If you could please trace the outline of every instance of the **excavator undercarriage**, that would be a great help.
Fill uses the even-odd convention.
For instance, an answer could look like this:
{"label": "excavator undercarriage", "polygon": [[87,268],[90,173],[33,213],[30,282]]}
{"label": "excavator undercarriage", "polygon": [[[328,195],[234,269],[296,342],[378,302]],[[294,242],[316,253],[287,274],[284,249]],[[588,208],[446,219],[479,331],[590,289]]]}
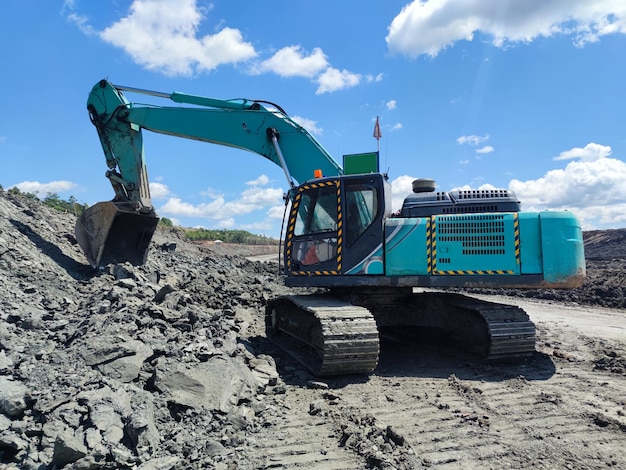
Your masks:
{"label": "excavator undercarriage", "polygon": [[523,310],[515,306],[494,303],[463,295],[439,291],[426,291],[414,292],[410,289],[374,289],[362,290],[355,288],[321,295],[304,296],[300,295],[286,296],[270,301],[266,308],[266,330],[269,338],[298,360],[315,375],[326,376],[350,373],[371,373],[378,365],[379,345],[379,334],[389,331],[400,331],[405,341],[417,341],[416,337],[408,336],[408,332],[433,328],[446,333],[442,337],[489,361],[507,361],[518,360],[531,356],[535,349],[535,326]]}

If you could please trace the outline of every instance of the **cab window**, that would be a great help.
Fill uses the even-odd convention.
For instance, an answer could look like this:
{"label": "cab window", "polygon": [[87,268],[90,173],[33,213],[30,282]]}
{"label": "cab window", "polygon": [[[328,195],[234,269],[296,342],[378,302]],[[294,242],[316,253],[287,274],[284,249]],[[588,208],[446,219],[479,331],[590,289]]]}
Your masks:
{"label": "cab window", "polygon": [[299,204],[297,217],[294,232],[295,236],[307,235],[311,234],[337,231],[337,200],[336,187],[330,187],[318,188],[314,190],[306,191],[302,196]]}
{"label": "cab window", "polygon": [[373,186],[365,184],[354,184],[346,187],[346,237],[348,246],[352,245],[365,231],[370,226],[376,215],[378,210],[377,203],[377,195],[376,190]]}

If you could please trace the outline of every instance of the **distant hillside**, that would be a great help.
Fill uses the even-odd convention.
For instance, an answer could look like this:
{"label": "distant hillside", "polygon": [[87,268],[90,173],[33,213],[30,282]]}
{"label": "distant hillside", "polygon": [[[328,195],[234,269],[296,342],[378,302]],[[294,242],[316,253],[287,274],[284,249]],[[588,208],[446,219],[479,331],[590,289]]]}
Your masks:
{"label": "distant hillside", "polygon": [[585,244],[585,257],[589,260],[615,259],[622,258],[626,259],[626,228],[602,230],[587,231],[583,233]]}

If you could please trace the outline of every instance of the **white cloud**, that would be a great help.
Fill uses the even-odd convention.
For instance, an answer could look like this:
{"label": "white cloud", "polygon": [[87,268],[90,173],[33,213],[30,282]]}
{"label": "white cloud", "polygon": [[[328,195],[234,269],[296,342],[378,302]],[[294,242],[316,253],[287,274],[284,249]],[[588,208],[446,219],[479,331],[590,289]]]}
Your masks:
{"label": "white cloud", "polygon": [[384,105],[388,108],[386,109],[392,110],[396,108],[397,107],[397,103],[396,100],[390,100]]}
{"label": "white cloud", "polygon": [[223,209],[227,214],[238,215],[248,214],[250,213],[278,203],[282,200],[283,190],[279,188],[266,188],[252,187],[241,192],[241,197],[237,200],[226,203]]}
{"label": "white cloud", "polygon": [[323,129],[318,126],[316,121],[298,116],[291,116],[291,119],[301,126],[305,128],[309,133],[315,135],[319,135],[323,134]]}
{"label": "white cloud", "polygon": [[[571,161],[565,168],[551,170],[538,179],[523,181],[514,179],[509,182],[508,189],[514,192],[521,202],[524,211],[556,210],[568,210],[579,218],[584,230],[626,227],[626,162],[613,158],[600,157],[594,160]],[[405,175],[392,180],[392,206],[394,211],[399,210],[405,197],[412,192],[412,181],[416,178]],[[495,189],[493,185],[486,183],[478,185],[457,187],[453,189]]]}
{"label": "white cloud", "polygon": [[154,182],[150,182],[149,185],[150,192],[152,199],[162,199],[170,195],[170,191],[167,185],[162,183]]}
{"label": "white cloud", "polygon": [[282,205],[278,205],[270,207],[268,210],[266,216],[267,214],[268,219],[278,220],[282,220],[283,219],[283,215],[285,211],[285,206],[283,203]]}
{"label": "white cloud", "polygon": [[251,70],[254,73],[259,73],[272,72],[283,77],[291,77],[296,76],[313,78],[329,66],[326,56],[320,48],[315,48],[311,54],[305,55],[301,46],[292,45],[279,50],[270,58],[261,62]]}
{"label": "white cloud", "polygon": [[69,181],[60,180],[58,181],[53,181],[46,183],[41,183],[37,181],[24,181],[13,185],[10,187],[17,187],[20,191],[44,196],[48,194],[56,194],[69,191],[77,187],[76,184]]}
{"label": "white cloud", "polygon": [[[173,216],[181,217],[204,218],[221,221],[241,215],[247,214],[280,204],[283,197],[283,190],[279,188],[262,188],[256,185],[252,185],[251,187],[244,190],[238,199],[228,201],[222,196],[215,197],[212,201],[198,204],[192,204],[181,200],[180,198],[174,197],[169,198],[164,205],[159,208],[158,212],[168,217]],[[256,181],[263,180],[262,176]]]}
{"label": "white cloud", "polygon": [[476,153],[479,154],[485,154],[493,152],[495,150],[493,146],[486,146],[478,149],[476,149]]}
{"label": "white cloud", "polygon": [[196,4],[196,0],[134,0],[130,7],[130,11],[128,15],[100,32],[100,38],[126,51],[135,62],[150,70],[157,70],[171,76],[188,76],[198,71],[210,71],[221,65],[235,63],[253,58],[257,55],[253,45],[244,41],[240,30],[227,27],[212,35],[198,36],[196,31],[204,18],[203,10]]}
{"label": "white cloud", "polygon": [[459,145],[466,144],[473,146],[479,145],[481,143],[489,139],[489,135],[488,134],[484,136],[473,135],[463,136],[457,138],[457,142]]}
{"label": "white cloud", "polygon": [[366,81],[371,83],[372,82],[380,82],[383,80],[384,76],[384,74],[383,73],[379,73],[375,75],[367,74],[365,77]]}
{"label": "white cloud", "polygon": [[345,69],[341,71],[332,67],[328,67],[317,79],[318,85],[318,89],[316,90],[316,94],[323,94],[328,92],[332,92],[353,87],[359,84],[361,80],[361,75],[350,72]]}
{"label": "white cloud", "polygon": [[269,177],[265,174],[261,174],[257,179],[246,182],[245,184],[249,186],[262,186],[267,185],[269,181]]}
{"label": "white cloud", "polygon": [[225,229],[231,229],[235,227],[235,222],[233,218],[224,218],[226,219],[222,219],[217,223],[218,228]]}
{"label": "white cloud", "polygon": [[87,17],[85,16],[74,13],[68,13],[67,18],[70,22],[75,24],[85,35],[90,36],[97,34],[97,31],[90,25]]}
{"label": "white cloud", "polygon": [[159,208],[158,212],[161,214],[183,217],[193,217],[217,219],[225,218],[221,211],[225,202],[223,198],[218,198],[209,203],[203,203],[195,205],[183,201],[179,198],[173,197],[168,199],[166,203]]}
{"label": "white cloud", "polygon": [[220,191],[210,187],[208,187],[208,188],[202,191],[200,191],[200,195],[211,199],[216,199],[225,197],[223,195]]}
{"label": "white cloud", "polygon": [[487,183],[477,184],[484,179],[481,177],[477,177],[473,179],[473,184],[468,184],[460,186],[454,187],[450,191],[461,190],[474,190],[472,189],[481,190],[488,190],[499,189],[491,184]]}
{"label": "white cloud", "polygon": [[517,42],[528,43],[539,37],[550,37],[556,35],[569,35],[576,46],[581,47],[589,42],[595,42],[605,35],[626,32],[626,3],[622,0],[547,0],[535,1],[505,0],[425,0],[413,0],[392,20],[386,40],[390,51],[414,58],[424,54],[434,57],[444,49],[461,40],[472,41],[477,31],[490,37],[493,44],[498,47]]}
{"label": "white cloud", "polygon": [[398,177],[391,181],[392,191],[392,209],[394,212],[400,210],[402,206],[404,199],[413,192],[412,185],[413,181],[417,178],[407,175],[403,175]]}
{"label": "white cloud", "polygon": [[570,162],[564,169],[551,170],[542,177],[535,180],[521,181],[514,179],[509,183],[509,188],[515,192],[521,201],[525,210],[539,210],[548,209],[573,211],[583,222],[585,228],[622,227],[626,225],[626,163],[617,159],[602,157],[595,159]]}
{"label": "white cloud", "polygon": [[554,157],[554,160],[564,160],[580,158],[584,161],[593,161],[610,156],[612,152],[611,147],[593,143],[589,143],[583,148],[574,148],[560,153],[558,156]]}
{"label": "white cloud", "polygon": [[63,6],[63,15],[87,35],[97,34],[101,39],[125,51],[135,63],[147,69],[159,72],[169,76],[191,76],[195,74],[214,70],[223,65],[245,63],[249,74],[273,73],[282,77],[305,77],[317,84],[316,94],[328,93],[356,86],[364,79],[368,82],[378,82],[383,80],[383,73],[362,75],[345,70],[339,70],[330,66],[327,56],[320,47],[315,47],[309,54],[301,45],[289,45],[278,50],[266,60],[257,59],[259,55],[252,43],[245,40],[240,30],[226,26],[213,34],[200,35],[198,31],[212,5],[198,6],[198,0],[132,0],[127,15],[99,32],[90,24],[87,17],[78,13],[74,1],[66,0]]}

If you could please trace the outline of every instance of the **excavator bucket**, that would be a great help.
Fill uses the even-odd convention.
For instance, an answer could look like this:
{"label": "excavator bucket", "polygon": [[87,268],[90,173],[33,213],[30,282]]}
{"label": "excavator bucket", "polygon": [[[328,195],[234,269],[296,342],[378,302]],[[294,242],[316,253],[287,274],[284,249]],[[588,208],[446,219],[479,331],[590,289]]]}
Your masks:
{"label": "excavator bucket", "polygon": [[75,235],[78,243],[92,267],[96,268],[107,264],[129,262],[136,266],[144,263],[146,259],[150,242],[158,224],[159,218],[153,211],[146,213],[140,213],[127,203],[105,202],[100,202],[85,210],[78,220],[75,227]]}

